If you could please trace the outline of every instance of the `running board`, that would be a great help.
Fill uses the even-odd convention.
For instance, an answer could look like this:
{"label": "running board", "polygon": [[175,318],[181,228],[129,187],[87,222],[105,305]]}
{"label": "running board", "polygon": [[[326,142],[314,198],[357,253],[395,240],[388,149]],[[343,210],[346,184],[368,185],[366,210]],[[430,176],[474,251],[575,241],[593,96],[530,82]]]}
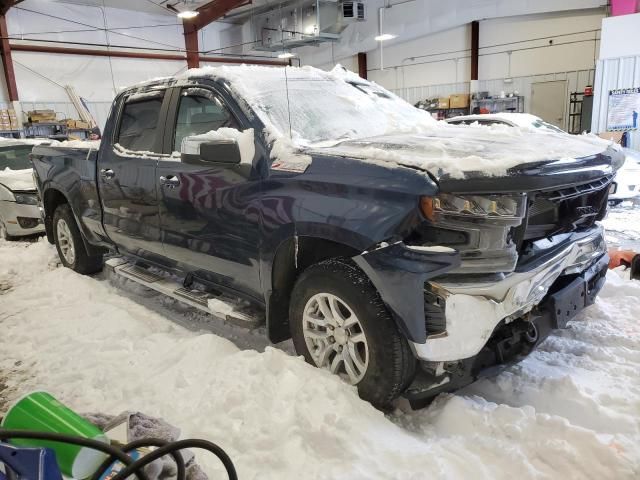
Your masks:
{"label": "running board", "polygon": [[186,288],[173,278],[167,277],[131,263],[120,257],[112,257],[105,262],[106,266],[121,276],[153,290],[187,304],[202,311],[223,319],[228,323],[246,328],[256,328],[264,322],[264,315],[248,306],[240,305],[227,298],[211,293]]}

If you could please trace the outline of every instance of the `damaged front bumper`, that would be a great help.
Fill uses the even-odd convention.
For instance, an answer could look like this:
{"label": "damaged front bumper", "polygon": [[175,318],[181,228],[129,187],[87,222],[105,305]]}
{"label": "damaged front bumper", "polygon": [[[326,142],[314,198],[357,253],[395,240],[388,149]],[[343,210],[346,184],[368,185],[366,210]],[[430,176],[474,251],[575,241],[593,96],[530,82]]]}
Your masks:
{"label": "damaged front bumper", "polygon": [[390,310],[407,339],[422,368],[416,380],[405,394],[415,405],[444,391],[455,390],[490,372],[523,358],[554,329],[562,328],[585,307],[593,303],[604,283],[608,264],[603,228],[598,225],[585,231],[576,232],[534,242],[532,251],[522,257],[513,273],[488,276],[450,274],[460,265],[460,257],[454,250],[410,247],[401,242],[384,246],[358,256],[353,259],[367,274]]}
{"label": "damaged front bumper", "polygon": [[[556,282],[562,277],[568,279],[583,272],[606,253],[603,227],[595,226],[586,231],[574,233],[564,239],[563,243],[547,253],[543,253],[502,278],[483,281],[476,278],[450,279],[445,276],[429,283],[428,287],[445,301],[446,331],[427,338],[425,342],[412,342],[412,347],[418,359],[429,361],[452,361],[471,357],[477,354],[486,343],[498,324],[503,321],[507,323],[526,315],[546,297]],[[572,317],[575,311],[568,313]]]}

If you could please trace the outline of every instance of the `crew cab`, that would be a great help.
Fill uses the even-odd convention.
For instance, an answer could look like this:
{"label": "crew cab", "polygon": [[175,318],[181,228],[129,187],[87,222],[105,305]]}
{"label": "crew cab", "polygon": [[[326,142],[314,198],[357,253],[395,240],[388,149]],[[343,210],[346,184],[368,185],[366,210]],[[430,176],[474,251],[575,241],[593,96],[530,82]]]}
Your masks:
{"label": "crew cab", "polygon": [[[594,300],[604,281],[608,259],[600,221],[606,213],[609,184],[622,160],[619,151],[607,142],[587,136],[535,135],[524,132],[496,135],[487,127],[455,126],[436,121],[384,89],[340,68],[328,73],[312,68],[275,68],[240,66],[202,69],[129,87],[116,97],[99,146],[38,146],[32,154],[49,242],[56,243],[62,264],[84,275],[100,271],[105,253],[118,254],[106,263],[133,278],[196,305],[204,298],[206,307],[256,313],[273,343],[292,338],[296,351],[314,366],[328,369],[356,386],[361,397],[382,408],[402,394],[418,407],[443,391],[451,391],[526,355],[554,329],[563,327]],[[181,278],[174,291],[166,282]]]}

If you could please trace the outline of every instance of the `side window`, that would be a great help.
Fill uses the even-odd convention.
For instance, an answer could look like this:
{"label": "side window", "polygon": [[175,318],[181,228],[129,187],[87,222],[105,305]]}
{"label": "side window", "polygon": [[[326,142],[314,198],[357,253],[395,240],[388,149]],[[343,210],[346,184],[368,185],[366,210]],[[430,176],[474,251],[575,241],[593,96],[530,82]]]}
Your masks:
{"label": "side window", "polygon": [[123,108],[118,134],[116,142],[126,149],[134,151],[148,151],[155,152],[159,148],[157,140],[161,134],[158,130],[158,122],[164,97],[164,91],[150,94],[144,94],[134,95],[128,98]]}
{"label": "side window", "polygon": [[198,88],[192,88],[184,90],[181,94],[176,123],[174,145],[174,151],[180,151],[182,142],[185,137],[201,134],[224,127],[238,129],[239,126],[232,114],[219,97],[209,90]]}

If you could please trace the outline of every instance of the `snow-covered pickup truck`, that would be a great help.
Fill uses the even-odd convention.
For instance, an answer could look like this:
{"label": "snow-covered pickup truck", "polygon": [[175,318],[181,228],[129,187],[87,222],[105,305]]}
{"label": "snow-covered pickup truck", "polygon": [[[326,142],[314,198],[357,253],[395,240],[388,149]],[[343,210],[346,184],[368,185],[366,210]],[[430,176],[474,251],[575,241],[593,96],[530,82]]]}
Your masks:
{"label": "snow-covered pickup truck", "polygon": [[358,387],[360,396],[381,407],[402,394],[417,406],[441,392],[455,390],[502,365],[521,359],[554,328],[562,328],[595,298],[605,279],[607,259],[602,229],[597,222],[606,214],[608,187],[623,158],[614,147],[594,137],[551,133],[531,134],[512,127],[457,126],[439,122],[385,90],[342,69],[326,72],[307,67],[282,69],[243,66],[193,70],[179,77],[155,80],[126,89],[115,100],[99,146],[37,146],[32,153],[49,242],[56,243],[62,264],[84,274],[100,271],[106,251],[118,254],[106,261],[116,272],[202,309],[212,309],[229,321],[254,325],[265,321],[268,337],[275,343],[292,337],[296,349],[309,363],[332,371]]}

